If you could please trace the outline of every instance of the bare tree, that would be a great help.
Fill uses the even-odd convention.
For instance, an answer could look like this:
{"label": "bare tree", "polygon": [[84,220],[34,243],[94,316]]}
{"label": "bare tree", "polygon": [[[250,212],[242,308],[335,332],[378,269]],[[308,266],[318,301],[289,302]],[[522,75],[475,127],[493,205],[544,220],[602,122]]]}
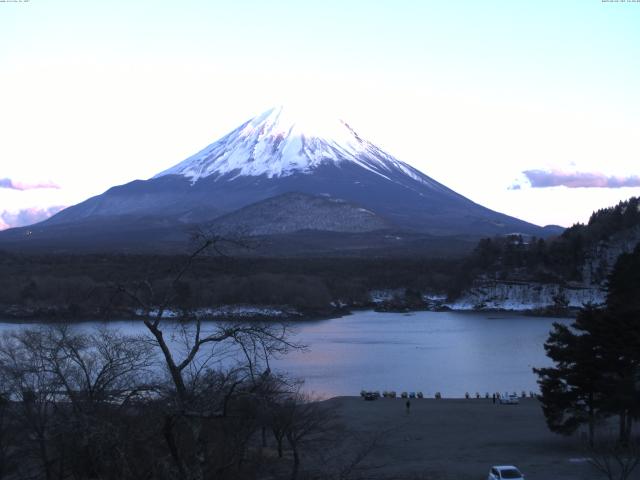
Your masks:
{"label": "bare tree", "polygon": [[10,435],[9,414],[9,405],[10,405],[8,393],[3,390],[4,385],[0,385],[0,479],[5,478],[12,468],[11,461],[11,446],[9,442]]}
{"label": "bare tree", "polygon": [[42,357],[42,363],[45,370],[56,377],[60,386],[76,412],[90,411],[100,405],[108,404],[112,406],[125,404],[133,397],[146,391],[155,389],[152,367],[155,357],[151,347],[142,339],[124,335],[116,330],[97,329],[88,334],[83,334],[67,325],[62,325],[41,330],[30,334],[31,340],[35,341]]}
{"label": "bare tree", "polygon": [[[143,322],[161,353],[164,367],[169,379],[165,395],[171,406],[166,412],[163,428],[164,437],[179,476],[186,479],[201,480],[205,478],[205,473],[211,466],[210,426],[212,421],[229,416],[229,399],[257,395],[261,379],[270,374],[269,359],[300,347],[289,341],[287,324],[255,322],[226,322],[204,323],[200,316],[183,312],[181,316],[167,321],[168,313],[178,297],[182,280],[192,267],[197,258],[212,250],[214,254],[221,255],[220,244],[229,241],[216,236],[198,235],[199,244],[172,279],[170,288],[163,293],[155,292],[153,282],[146,280],[136,291],[119,284],[117,290],[131,299],[143,313]],[[225,372],[220,368],[223,360],[232,365]],[[219,465],[214,468],[225,468]]]}
{"label": "bare tree", "polygon": [[368,461],[371,455],[382,445],[385,432],[369,432],[362,434],[351,432],[342,424],[338,411],[333,403],[314,398],[301,392],[301,384],[297,382],[293,388],[286,392],[282,391],[272,397],[268,408],[269,416],[269,425],[276,443],[279,458],[283,458],[285,449],[290,450],[292,458],[291,470],[288,475],[293,480],[301,477],[322,480],[344,480],[360,478],[369,478],[370,473],[382,466]]}
{"label": "bare tree", "polygon": [[590,448],[589,449],[589,463],[605,478],[609,480],[627,480],[632,478],[632,475],[640,463],[640,444],[636,441],[631,441],[626,444],[611,441],[609,442],[602,442]]}
{"label": "bare tree", "polygon": [[271,429],[277,444],[278,454],[281,459],[283,455],[283,440],[286,439],[292,453],[293,461],[291,475],[292,480],[297,479],[300,472],[303,450],[308,449],[321,450],[334,443],[343,433],[343,428],[339,422],[335,409],[325,402],[321,402],[303,393],[299,389],[274,402],[271,406]]}
{"label": "bare tree", "polygon": [[55,403],[59,388],[58,379],[45,366],[39,350],[39,334],[34,331],[24,331],[19,334],[7,335],[0,339],[0,382],[10,394],[9,400],[15,403],[15,422],[22,432],[22,441],[18,447],[23,458],[21,469],[28,476],[34,475],[31,466],[38,462],[44,478],[51,480],[54,475],[54,467],[56,463],[56,456],[51,446],[54,433],[54,420]]}
{"label": "bare tree", "polygon": [[[58,417],[62,420],[60,430],[66,432],[60,446],[73,453],[67,456],[70,467],[78,472],[88,472],[95,473],[110,469],[116,464],[122,466],[127,463],[127,455],[120,455],[122,413],[138,396],[157,391],[151,367],[155,357],[151,347],[140,339],[124,335],[114,330],[98,329],[88,334],[82,334],[67,326],[58,326],[43,331],[39,347],[45,368],[57,377],[61,395],[70,408],[58,408]],[[112,455],[118,455],[120,459],[114,459]]]}
{"label": "bare tree", "polygon": [[[28,434],[16,440],[23,457],[22,468],[27,469],[35,463],[28,459],[36,451],[40,459],[42,478],[64,478],[70,471],[80,478],[113,469],[116,464],[122,466],[127,456],[121,455],[115,459],[123,440],[121,433],[125,412],[135,397],[152,387],[142,383],[143,376],[148,375],[153,353],[149,346],[135,338],[127,337],[113,331],[99,330],[89,334],[82,334],[68,326],[58,326],[10,333],[0,340],[0,376],[2,383],[11,393],[8,399],[15,414],[14,425]],[[28,447],[35,442],[35,448]]]}

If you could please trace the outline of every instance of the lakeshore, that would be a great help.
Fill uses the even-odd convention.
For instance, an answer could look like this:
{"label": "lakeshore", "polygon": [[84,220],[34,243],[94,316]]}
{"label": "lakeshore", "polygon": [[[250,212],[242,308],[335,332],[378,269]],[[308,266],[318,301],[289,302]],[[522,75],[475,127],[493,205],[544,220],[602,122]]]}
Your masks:
{"label": "lakeshore", "polygon": [[521,399],[519,405],[495,405],[491,399],[411,399],[410,413],[406,414],[405,399],[381,399],[366,402],[362,398],[341,396],[328,399],[327,403],[335,407],[346,428],[361,435],[368,436],[380,435],[381,442],[366,460],[368,479],[375,477],[441,480],[476,480],[486,478],[490,467],[499,464],[513,464],[519,467],[529,480],[552,478],[559,480],[593,480],[600,478],[586,460],[587,452],[578,435],[567,438],[548,431],[539,402],[534,398]]}

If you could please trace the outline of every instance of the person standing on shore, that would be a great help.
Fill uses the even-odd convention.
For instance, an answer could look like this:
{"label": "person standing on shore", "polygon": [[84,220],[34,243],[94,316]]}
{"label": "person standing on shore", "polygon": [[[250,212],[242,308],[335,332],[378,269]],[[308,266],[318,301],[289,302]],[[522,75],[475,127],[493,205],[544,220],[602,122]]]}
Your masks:
{"label": "person standing on shore", "polygon": [[410,409],[411,403],[409,399],[407,399],[406,404],[406,414],[409,415],[410,413]]}
{"label": "person standing on shore", "polygon": [[493,393],[492,400],[493,404],[497,403],[496,402],[496,395],[497,394]]}

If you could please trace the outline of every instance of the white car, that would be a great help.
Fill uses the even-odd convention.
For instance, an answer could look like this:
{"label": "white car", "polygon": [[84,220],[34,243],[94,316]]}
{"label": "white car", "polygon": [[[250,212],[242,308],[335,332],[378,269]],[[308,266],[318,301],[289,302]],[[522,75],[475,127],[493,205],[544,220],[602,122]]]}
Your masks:
{"label": "white car", "polygon": [[504,394],[506,395],[500,397],[499,402],[501,404],[515,405],[519,404],[519,397],[515,394]]}
{"label": "white car", "polygon": [[524,476],[517,467],[510,465],[504,465],[500,466],[495,466],[491,467],[487,480],[524,480]]}

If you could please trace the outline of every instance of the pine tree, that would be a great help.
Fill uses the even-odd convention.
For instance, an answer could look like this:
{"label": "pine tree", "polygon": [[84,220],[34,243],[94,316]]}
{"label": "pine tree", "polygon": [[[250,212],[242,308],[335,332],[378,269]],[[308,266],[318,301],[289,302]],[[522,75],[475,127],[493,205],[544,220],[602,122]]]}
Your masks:
{"label": "pine tree", "polygon": [[545,344],[546,353],[555,363],[555,367],[534,369],[541,389],[543,409],[548,426],[552,431],[564,434],[572,434],[582,424],[589,424],[590,441],[592,445],[597,418],[615,415],[619,417],[619,442],[628,445],[634,420],[640,419],[640,244],[631,254],[621,255],[609,279],[609,291],[605,308],[601,309],[588,305],[580,311],[574,323],[569,327],[554,323],[554,328]]}
{"label": "pine tree", "polygon": [[575,322],[570,327],[554,322],[554,328],[545,344],[546,353],[555,363],[556,367],[533,369],[539,377],[538,382],[542,393],[541,400],[547,424],[551,431],[567,435],[574,433],[581,425],[586,424],[589,429],[589,443],[593,445],[596,421],[602,416],[603,396],[602,390],[603,378],[597,373],[601,371],[601,356],[595,353],[598,349],[591,332],[603,322],[603,312],[592,306],[587,306],[579,314]]}
{"label": "pine tree", "polygon": [[600,334],[607,347],[609,370],[607,378],[609,382],[610,398],[608,409],[620,418],[620,443],[629,443],[633,421],[640,418],[640,243],[631,254],[622,254],[618,259],[609,280],[606,310],[608,315],[608,328]]}

